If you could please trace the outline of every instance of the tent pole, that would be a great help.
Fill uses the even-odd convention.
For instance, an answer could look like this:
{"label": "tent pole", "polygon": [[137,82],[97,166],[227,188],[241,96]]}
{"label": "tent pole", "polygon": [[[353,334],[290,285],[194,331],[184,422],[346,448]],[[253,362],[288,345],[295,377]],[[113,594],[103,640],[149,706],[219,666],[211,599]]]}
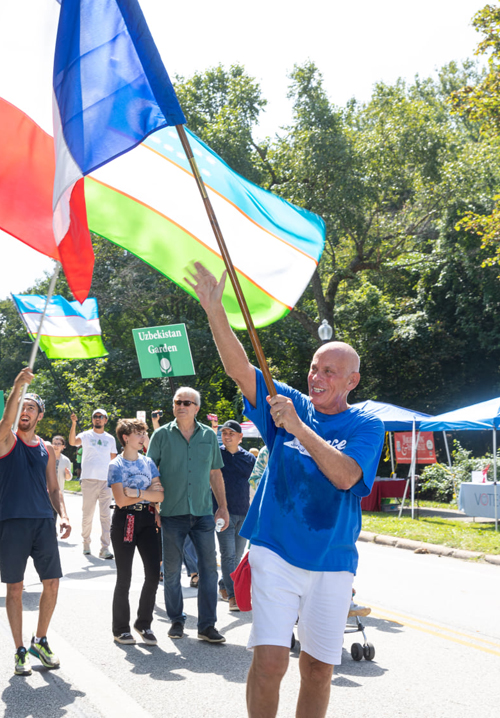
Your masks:
{"label": "tent pole", "polygon": [[448,466],[450,470],[452,478],[453,496],[456,498],[458,506],[458,498],[456,494],[456,486],[455,477],[452,471],[452,464],[446,432],[447,431],[442,431],[445,444],[446,452],[447,456]]}
{"label": "tent pole", "polygon": [[415,437],[416,432],[415,421],[414,417],[412,425],[412,443],[411,466],[411,518],[414,519],[414,510],[415,488],[415,458],[416,454]]}
{"label": "tent pole", "polygon": [[446,451],[448,463],[448,465],[451,471],[452,465],[451,458],[447,438],[446,431],[442,431],[443,435],[445,444]]}
{"label": "tent pole", "polygon": [[391,458],[391,477],[393,477],[395,473],[394,453],[393,448],[393,433],[389,432],[388,431],[389,437],[390,456]]}
{"label": "tent pole", "polygon": [[498,531],[498,516],[497,493],[497,463],[496,430],[495,425],[492,430],[493,434],[493,447],[494,469],[494,498],[495,520],[495,530]]}

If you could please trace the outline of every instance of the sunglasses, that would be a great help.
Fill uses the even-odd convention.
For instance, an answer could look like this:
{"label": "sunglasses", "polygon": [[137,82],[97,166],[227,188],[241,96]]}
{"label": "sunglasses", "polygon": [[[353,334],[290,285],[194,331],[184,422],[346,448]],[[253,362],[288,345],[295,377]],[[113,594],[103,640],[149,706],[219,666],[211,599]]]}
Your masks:
{"label": "sunglasses", "polygon": [[103,415],[99,414],[95,414],[93,417],[93,419],[101,419],[106,418]]}
{"label": "sunglasses", "polygon": [[174,400],[174,404],[177,406],[183,406],[188,407],[193,404],[196,405],[196,402],[189,400]]}

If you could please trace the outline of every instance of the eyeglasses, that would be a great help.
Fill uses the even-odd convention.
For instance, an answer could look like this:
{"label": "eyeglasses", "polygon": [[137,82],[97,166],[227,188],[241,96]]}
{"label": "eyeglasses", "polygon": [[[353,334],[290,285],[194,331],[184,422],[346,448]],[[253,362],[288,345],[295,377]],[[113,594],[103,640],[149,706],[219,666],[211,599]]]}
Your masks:
{"label": "eyeglasses", "polygon": [[57,442],[56,441],[52,442],[52,445],[55,446],[65,446],[65,444],[61,442]]}
{"label": "eyeglasses", "polygon": [[95,414],[93,417],[93,419],[101,419],[106,418],[103,415],[99,414]]}
{"label": "eyeglasses", "polygon": [[174,400],[174,404],[177,406],[183,406],[188,407],[192,404],[196,405],[196,402],[189,400]]}

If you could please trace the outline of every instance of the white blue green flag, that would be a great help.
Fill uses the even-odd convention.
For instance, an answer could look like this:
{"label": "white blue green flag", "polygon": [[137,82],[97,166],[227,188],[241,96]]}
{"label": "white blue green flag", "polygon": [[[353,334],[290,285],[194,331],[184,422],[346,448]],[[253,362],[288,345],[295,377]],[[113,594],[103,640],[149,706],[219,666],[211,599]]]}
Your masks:
{"label": "white blue green flag", "polygon": [[[102,357],[108,354],[102,341],[101,331],[98,313],[97,299],[93,298],[87,299],[81,304],[75,301],[70,302],[60,295],[55,295],[50,300],[43,323],[40,341],[40,347],[49,359],[86,359]],[[37,334],[47,297],[42,295],[12,295],[18,310],[28,331],[33,338]]]}

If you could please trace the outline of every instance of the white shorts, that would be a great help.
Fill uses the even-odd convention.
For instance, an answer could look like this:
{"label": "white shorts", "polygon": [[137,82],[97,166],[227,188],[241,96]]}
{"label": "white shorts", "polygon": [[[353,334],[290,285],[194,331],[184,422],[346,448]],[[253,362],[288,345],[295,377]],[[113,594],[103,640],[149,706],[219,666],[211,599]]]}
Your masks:
{"label": "white shorts", "polygon": [[248,644],[249,649],[262,645],[272,645],[290,647],[293,629],[298,617],[298,637],[302,650],[318,660],[331,665],[340,665],[344,632],[352,595],[353,574],[349,572],[321,572],[306,570],[291,565],[274,552],[262,546],[252,545],[248,556],[251,569],[253,622]]}

